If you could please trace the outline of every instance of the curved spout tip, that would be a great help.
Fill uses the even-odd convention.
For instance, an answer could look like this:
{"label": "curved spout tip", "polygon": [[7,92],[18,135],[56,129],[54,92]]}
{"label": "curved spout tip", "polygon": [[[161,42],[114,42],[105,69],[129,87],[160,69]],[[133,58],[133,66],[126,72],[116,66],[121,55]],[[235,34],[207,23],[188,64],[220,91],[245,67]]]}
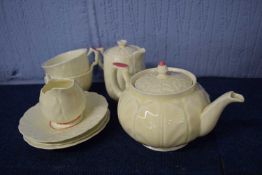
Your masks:
{"label": "curved spout tip", "polygon": [[215,126],[224,108],[229,104],[234,102],[238,102],[241,103],[245,101],[244,97],[240,94],[230,91],[231,92],[227,92],[218,98],[213,102],[204,108],[204,109],[201,115],[201,128],[200,135],[203,136],[209,133]]}
{"label": "curved spout tip", "polygon": [[241,103],[245,101],[245,99],[243,95],[236,93],[232,91],[230,91],[229,93],[228,91],[229,97],[233,102],[241,102]]}
{"label": "curved spout tip", "polygon": [[141,48],[140,47],[139,52],[144,53],[146,52],[146,49],[145,48]]}

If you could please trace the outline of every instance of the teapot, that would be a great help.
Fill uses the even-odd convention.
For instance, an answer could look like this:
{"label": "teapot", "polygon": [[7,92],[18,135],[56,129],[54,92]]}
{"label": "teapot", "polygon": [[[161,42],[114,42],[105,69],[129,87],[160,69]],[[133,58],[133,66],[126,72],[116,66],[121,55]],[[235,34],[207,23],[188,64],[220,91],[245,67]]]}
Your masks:
{"label": "teapot", "polygon": [[224,94],[211,103],[209,96],[202,86],[197,81],[195,75],[188,71],[180,68],[167,67],[162,60],[157,67],[144,70],[130,77],[128,70],[128,65],[124,63],[114,62],[113,64],[117,70],[121,71],[126,84],[125,90],[118,89],[118,86],[111,86],[115,93],[119,97],[118,108],[118,117],[121,125],[128,135],[148,148],[157,151],[172,151],[183,147],[196,138],[208,134],[215,126],[224,108],[229,104],[235,102],[244,102],[244,97],[240,94],[231,91]]}
{"label": "teapot", "polygon": [[118,71],[112,71],[116,68],[114,68],[112,63],[115,62],[120,62],[124,63],[128,65],[128,71],[130,75],[132,75],[144,69],[145,68],[144,63],[144,57],[145,49],[134,45],[127,45],[127,41],[125,40],[121,40],[117,41],[118,45],[114,47],[110,48],[105,51],[104,50],[103,48],[98,48],[98,49],[102,54],[104,58],[104,65],[99,59],[99,64],[102,69],[104,69],[104,77],[105,81],[106,89],[110,97],[115,100],[118,100],[118,96],[113,92],[112,86],[116,86],[123,91],[125,87],[125,83],[121,73]]}

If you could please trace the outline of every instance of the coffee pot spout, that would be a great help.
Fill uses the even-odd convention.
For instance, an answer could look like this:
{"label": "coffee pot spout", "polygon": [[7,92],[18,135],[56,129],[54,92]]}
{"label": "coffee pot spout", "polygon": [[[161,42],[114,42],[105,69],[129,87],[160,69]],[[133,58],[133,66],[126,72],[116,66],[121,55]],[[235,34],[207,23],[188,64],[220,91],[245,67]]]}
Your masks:
{"label": "coffee pot spout", "polygon": [[138,50],[133,53],[133,57],[137,58],[138,59],[139,59],[144,55],[146,51],[145,48],[139,48]]}
{"label": "coffee pot spout", "polygon": [[213,102],[204,108],[200,117],[201,124],[200,131],[200,136],[203,136],[209,133],[215,126],[220,116],[226,106],[231,103],[236,102],[244,102],[244,97],[240,94],[238,94],[232,91],[231,91],[224,94],[218,98]]}
{"label": "coffee pot spout", "polygon": [[138,63],[140,64],[144,62],[143,61],[144,55],[146,51],[144,48],[140,48],[132,54],[133,60],[134,60]]}

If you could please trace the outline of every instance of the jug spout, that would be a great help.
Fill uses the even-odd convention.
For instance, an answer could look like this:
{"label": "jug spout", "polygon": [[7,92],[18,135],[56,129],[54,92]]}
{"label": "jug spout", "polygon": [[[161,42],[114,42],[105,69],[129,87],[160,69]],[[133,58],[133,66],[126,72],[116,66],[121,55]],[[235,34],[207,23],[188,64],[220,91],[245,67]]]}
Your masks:
{"label": "jug spout", "polygon": [[234,102],[244,102],[244,97],[240,94],[238,94],[232,91],[231,91],[224,94],[218,98],[213,102],[204,108],[200,117],[201,124],[200,127],[200,136],[203,136],[209,133],[215,126],[222,112],[227,105]]}
{"label": "jug spout", "polygon": [[45,85],[42,89],[41,92],[45,94],[45,93],[49,93],[58,91],[62,92],[60,91],[65,91],[70,89],[71,88],[75,85],[75,81],[72,79],[65,79],[67,78],[61,79],[55,79],[51,78],[51,79],[47,76],[45,76],[46,81],[47,81]]}

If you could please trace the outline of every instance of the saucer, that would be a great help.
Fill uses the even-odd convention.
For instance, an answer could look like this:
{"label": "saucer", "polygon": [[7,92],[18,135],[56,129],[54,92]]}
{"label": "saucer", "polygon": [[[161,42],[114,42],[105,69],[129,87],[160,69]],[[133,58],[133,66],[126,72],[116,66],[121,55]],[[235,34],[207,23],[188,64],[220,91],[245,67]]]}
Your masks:
{"label": "saucer", "polygon": [[105,128],[108,123],[110,119],[110,112],[108,111],[103,120],[98,124],[90,131],[88,131],[88,132],[69,140],[60,142],[61,143],[44,143],[36,142],[32,140],[29,138],[23,137],[25,141],[26,142],[30,145],[36,148],[50,150],[61,149],[71,147],[84,142],[90,139],[98,134]]}
{"label": "saucer", "polygon": [[66,140],[71,139],[80,135],[87,132],[97,125],[104,117],[106,115],[108,108],[108,104],[106,100],[103,96],[93,92],[85,92],[86,100],[86,108],[83,113],[83,117],[81,122],[74,126],[70,128],[62,129],[54,129],[50,127],[49,122],[43,115],[40,110],[40,106],[39,103],[27,110],[24,115],[20,120],[18,128],[21,134],[27,138],[31,140],[35,140],[37,142],[49,142],[47,143],[61,142]]}
{"label": "saucer", "polygon": [[65,140],[64,140],[60,142],[40,142],[34,139],[30,138],[26,136],[23,136],[23,138],[33,143],[40,144],[45,146],[46,145],[58,145],[71,143],[83,138],[87,137],[90,133],[91,134],[100,128],[101,126],[102,125],[107,121],[110,116],[110,111],[108,110],[106,114],[100,122],[92,128],[86,132],[85,132],[82,134],[72,138]]}

